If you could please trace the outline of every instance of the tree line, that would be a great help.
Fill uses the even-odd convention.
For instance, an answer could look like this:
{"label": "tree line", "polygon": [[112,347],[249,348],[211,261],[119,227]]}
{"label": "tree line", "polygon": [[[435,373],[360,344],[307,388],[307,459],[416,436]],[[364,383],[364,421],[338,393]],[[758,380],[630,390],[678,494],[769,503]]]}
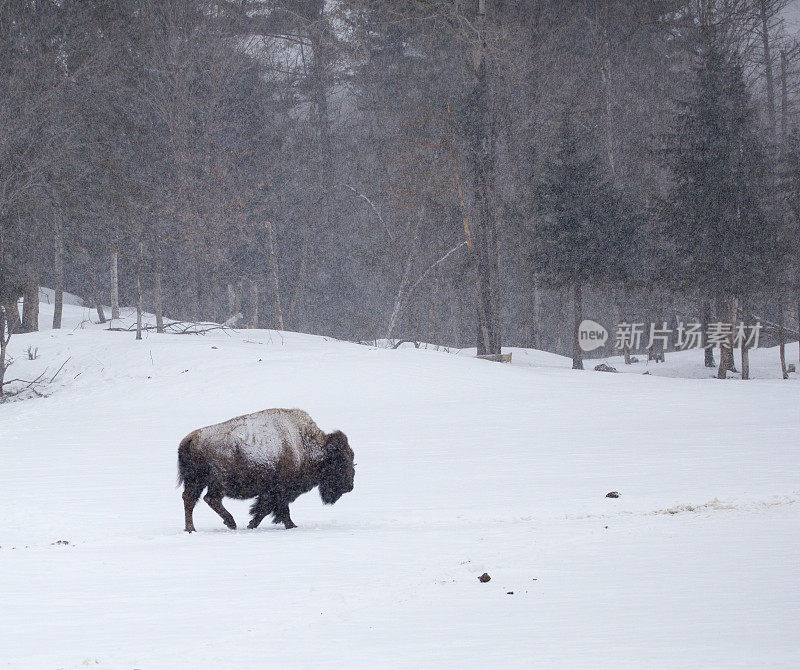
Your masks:
{"label": "tree line", "polygon": [[[60,327],[60,297],[66,289],[118,317],[119,304],[136,304],[156,314],[160,331],[166,317],[320,333],[353,340],[403,339],[477,348],[479,354],[498,355],[504,346],[528,346],[569,354],[582,367],[576,327],[586,314],[607,323],[764,322],[768,338],[783,345],[800,309],[800,136],[798,132],[798,39],[786,15],[788,0],[214,0],[0,0],[0,296],[11,332],[38,329],[38,285],[56,289],[55,327]],[[736,366],[729,346],[718,365],[721,377]]]}

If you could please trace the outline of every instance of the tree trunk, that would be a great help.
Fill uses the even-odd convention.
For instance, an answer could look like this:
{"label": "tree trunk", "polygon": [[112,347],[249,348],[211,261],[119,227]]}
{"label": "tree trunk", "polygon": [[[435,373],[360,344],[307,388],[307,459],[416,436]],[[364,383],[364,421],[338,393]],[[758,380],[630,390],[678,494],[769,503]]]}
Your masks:
{"label": "tree trunk", "polygon": [[746,343],[746,338],[743,338],[741,344],[741,351],[742,369],[741,376],[742,380],[750,380],[749,348]]}
{"label": "tree trunk", "polygon": [[250,285],[250,318],[251,316],[250,327],[256,330],[259,326],[259,288],[258,284],[255,280],[251,280]]}
{"label": "tree trunk", "polygon": [[308,269],[308,259],[310,242],[307,234],[303,234],[301,241],[301,261],[299,271],[295,276],[295,284],[288,310],[287,319],[290,327],[299,331],[303,329],[303,324],[301,320],[297,315],[301,308],[300,305],[304,302],[305,284],[307,279]]}
{"label": "tree trunk", "polygon": [[[615,319],[617,324],[625,322],[625,316],[627,311],[628,301],[628,295],[627,288],[624,284],[621,288],[621,296],[617,292],[614,297],[615,305]],[[626,365],[632,365],[631,359],[630,348],[626,338],[626,340],[622,347],[624,363]],[[613,355],[613,346],[612,351],[611,355]]]}
{"label": "tree trunk", "polygon": [[22,327],[22,332],[34,332],[38,331],[39,295],[39,287],[38,276],[34,271],[29,271],[26,275],[23,298]]}
{"label": "tree trunk", "polygon": [[482,289],[478,267],[479,263],[478,252],[471,233],[469,217],[464,199],[459,175],[456,172],[455,177],[456,190],[462,215],[467,246],[470,252],[475,282],[476,298],[475,302],[476,314],[476,327],[477,355],[487,355],[491,350],[491,339],[488,327],[486,297]]}
{"label": "tree trunk", "polygon": [[95,304],[95,307],[98,315],[99,323],[104,324],[108,321],[105,317],[104,310],[101,299],[98,292],[95,291],[92,298]]}
{"label": "tree trunk", "polygon": [[574,283],[573,288],[573,352],[572,356],[573,360],[572,368],[582,370],[584,369],[582,357],[582,351],[580,347],[579,333],[580,325],[583,319],[582,314],[582,288],[580,283]]}
{"label": "tree trunk", "polygon": [[4,377],[7,366],[6,363],[6,357],[7,345],[11,337],[12,332],[7,317],[7,312],[5,306],[0,306],[0,397],[3,397]]}
{"label": "tree trunk", "polygon": [[228,282],[226,287],[227,293],[227,318],[229,319],[233,317],[237,314],[236,304],[237,302],[237,298],[236,293],[232,284]]}
{"label": "tree trunk", "polygon": [[279,330],[284,330],[284,325],[280,297],[280,292],[277,257],[274,240],[274,231],[272,221],[267,221],[268,245],[268,260],[270,284],[273,297],[273,309],[276,326]]}
{"label": "tree trunk", "polygon": [[162,266],[160,253],[157,249],[155,257],[154,286],[154,296],[156,323],[156,333],[165,333],[163,314],[163,297],[162,274]]}
{"label": "tree trunk", "polygon": [[[478,14],[476,20],[477,37],[473,56],[474,76],[472,99],[474,127],[470,129],[470,159],[473,178],[475,216],[471,217],[476,226],[474,245],[479,296],[479,317],[483,318],[481,333],[485,327],[488,337],[478,337],[478,355],[501,354],[501,337],[496,302],[497,274],[498,268],[496,222],[492,206],[491,187],[494,170],[494,131],[489,100],[486,29],[486,0],[478,0]],[[484,339],[488,339],[488,351],[486,343]]]}
{"label": "tree trunk", "polygon": [[401,315],[406,321],[405,331],[415,343],[415,347],[421,338],[417,324],[417,311],[414,307],[414,302],[410,300],[406,302],[405,309],[402,310]]}
{"label": "tree trunk", "polygon": [[759,0],[759,16],[761,24],[761,29],[766,86],[767,102],[767,107],[770,137],[771,141],[775,143],[776,135],[776,116],[775,105],[774,82],[771,57],[769,34],[769,18],[767,15],[767,0]]}
{"label": "tree trunk", "polygon": [[429,344],[436,345],[439,339],[437,335],[437,321],[436,317],[437,309],[438,287],[438,272],[434,272],[431,291],[429,298],[428,321],[428,331],[427,340]]}
{"label": "tree trunk", "polygon": [[112,249],[111,255],[110,272],[111,307],[111,319],[120,319],[119,299],[118,276],[118,261],[119,253],[117,249]]}
{"label": "tree trunk", "polygon": [[[703,334],[708,332],[710,320],[710,306],[708,301],[704,299],[701,299],[700,307],[701,313],[701,325]],[[714,368],[716,365],[714,359],[712,347],[705,346],[704,351],[704,365],[708,368]]]}
{"label": "tree trunk", "polygon": [[738,372],[735,365],[734,350],[734,343],[737,326],[739,311],[739,301],[738,297],[734,297],[731,301],[730,313],[731,333],[729,340],[730,344],[729,370],[735,373]]}
{"label": "tree trunk", "polygon": [[[742,380],[750,380],[749,349],[747,343],[747,337],[743,336],[740,343],[741,353],[741,376]],[[742,322],[746,325],[752,322],[749,312],[749,306],[748,301],[742,299]]]}
{"label": "tree trunk", "polygon": [[601,103],[604,111],[604,128],[607,159],[612,180],[616,182],[617,174],[616,158],[614,154],[615,148],[613,110],[612,83],[612,59],[611,44],[608,37],[608,31],[606,25],[606,17],[601,16],[601,3],[597,3],[594,8],[595,12],[594,22],[597,30],[597,39],[602,41],[602,53],[598,57],[599,62],[600,84],[603,99]]}
{"label": "tree trunk", "polygon": [[542,350],[542,330],[541,307],[541,283],[538,276],[534,276],[533,283],[533,347],[537,350]]}
{"label": "tree trunk", "polygon": [[[729,369],[728,360],[724,343],[720,343],[720,360],[717,375],[718,379],[725,379],[727,376],[727,370]],[[727,317],[723,316],[725,313],[725,301],[718,296],[716,304],[716,317],[718,323],[723,323]]]}
{"label": "tree trunk", "polygon": [[7,327],[10,333],[14,334],[22,332],[22,324],[19,311],[18,302],[18,298],[12,296],[8,298],[4,306],[6,310],[6,317]]}
{"label": "tree trunk", "polygon": [[[788,59],[786,51],[781,51],[781,85],[782,89],[781,108],[781,133],[784,146],[788,136],[788,85],[787,81]],[[797,304],[798,322],[798,331],[799,335],[798,340],[798,366],[800,366],[800,300],[799,299]],[[798,246],[797,271],[797,285],[800,286],[800,246]]]}
{"label": "tree trunk", "polygon": [[787,81],[788,59],[786,51],[781,50],[781,140],[785,144],[788,134],[788,86]]}
{"label": "tree trunk", "polygon": [[782,375],[782,379],[788,379],[788,373],[787,368],[785,347],[786,341],[784,321],[785,317],[784,311],[783,297],[781,296],[778,303],[778,326],[779,352]]}
{"label": "tree trunk", "polygon": [[409,283],[410,273],[413,262],[413,254],[410,253],[407,259],[403,275],[401,279],[395,299],[394,306],[386,332],[385,339],[391,341],[396,326],[402,311],[403,304],[406,296],[407,287]]}
{"label": "tree trunk", "polygon": [[488,355],[491,351],[492,347],[491,342],[491,337],[488,325],[487,313],[488,309],[485,299],[485,295],[482,291],[478,270],[478,263],[476,258],[474,264],[474,269],[476,292],[477,316],[477,355]]}
{"label": "tree trunk", "polygon": [[142,340],[142,283],[143,255],[143,243],[140,242],[137,266],[137,317],[136,340]]}
{"label": "tree trunk", "polygon": [[[733,354],[733,343],[734,333],[736,326],[736,320],[738,313],[738,300],[733,298],[727,306],[725,300],[719,300],[717,307],[717,320],[723,323],[729,323],[731,326],[731,332],[728,338],[720,345],[720,362],[717,375],[719,379],[726,379],[728,371],[736,372]],[[731,308],[726,311],[726,307]]]}
{"label": "tree trunk", "polygon": [[54,224],[54,287],[55,297],[52,329],[60,329],[62,324],[63,304],[64,270],[64,251],[63,228],[62,223],[57,212]]}

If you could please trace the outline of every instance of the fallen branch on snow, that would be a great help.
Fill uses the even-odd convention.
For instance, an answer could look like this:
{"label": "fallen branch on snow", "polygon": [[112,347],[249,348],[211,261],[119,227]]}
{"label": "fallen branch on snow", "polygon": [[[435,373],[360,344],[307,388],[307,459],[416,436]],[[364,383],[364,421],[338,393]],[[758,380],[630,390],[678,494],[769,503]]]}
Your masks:
{"label": "fallen branch on snow", "polygon": [[38,376],[32,380],[26,380],[18,378],[3,381],[1,388],[11,384],[18,383],[26,385],[11,392],[3,391],[2,397],[12,397],[20,394],[26,391],[31,391],[39,397],[44,397],[39,391],[37,387],[44,383],[51,384],[63,369],[71,357],[68,357],[61,365],[47,383],[42,381],[48,371],[48,367]]}
{"label": "fallen branch on snow", "polygon": [[[176,334],[180,335],[185,334],[201,335],[211,331],[220,330],[229,334],[228,331],[234,331],[238,330],[229,325],[201,322],[176,322],[165,324],[164,329],[164,334]],[[109,331],[122,332],[136,332],[136,324],[126,327],[118,327],[108,328]],[[157,329],[157,325],[142,325],[142,331],[153,331]]]}

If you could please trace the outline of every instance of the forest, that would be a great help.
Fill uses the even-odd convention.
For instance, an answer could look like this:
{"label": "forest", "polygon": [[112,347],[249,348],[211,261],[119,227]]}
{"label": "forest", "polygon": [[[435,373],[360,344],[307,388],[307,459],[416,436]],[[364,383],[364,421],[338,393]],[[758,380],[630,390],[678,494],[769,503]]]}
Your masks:
{"label": "forest", "polygon": [[[9,333],[38,330],[39,285],[55,289],[54,328],[59,328],[64,290],[97,307],[98,320],[118,317],[120,303],[155,313],[159,330],[167,318],[321,334],[354,341],[410,341],[476,349],[495,356],[511,345],[571,355],[582,366],[576,331],[583,317],[598,320],[611,330],[617,323],[762,323],[762,342],[781,345],[797,332],[800,303],[800,40],[786,0],[0,0],[0,297]],[[707,348],[705,365],[733,369],[734,360],[715,361]]]}

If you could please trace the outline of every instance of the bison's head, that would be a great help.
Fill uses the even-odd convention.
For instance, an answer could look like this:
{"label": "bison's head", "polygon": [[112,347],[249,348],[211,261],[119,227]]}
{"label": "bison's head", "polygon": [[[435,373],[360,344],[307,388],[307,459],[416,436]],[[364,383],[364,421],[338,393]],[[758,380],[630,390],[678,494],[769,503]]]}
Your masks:
{"label": "bison's head", "polygon": [[324,448],[325,453],[319,487],[321,499],[326,504],[333,504],[345,493],[352,491],[354,486],[354,453],[348,443],[347,438],[341,431],[335,431],[327,436]]}

